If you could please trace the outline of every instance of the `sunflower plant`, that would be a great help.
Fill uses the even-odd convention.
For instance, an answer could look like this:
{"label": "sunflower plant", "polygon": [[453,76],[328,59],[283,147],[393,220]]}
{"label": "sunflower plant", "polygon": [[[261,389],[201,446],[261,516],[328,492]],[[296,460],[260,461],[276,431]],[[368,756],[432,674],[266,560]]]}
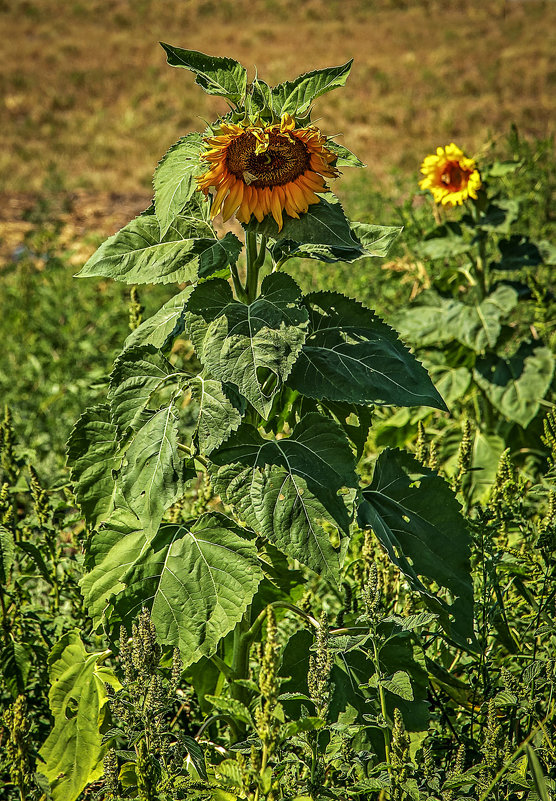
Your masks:
{"label": "sunflower plant", "polygon": [[[546,240],[535,240],[519,223],[523,199],[506,191],[507,179],[522,167],[519,161],[484,163],[468,156],[453,142],[428,155],[422,162],[420,188],[432,195],[434,216],[422,237],[411,249],[427,271],[430,286],[418,295],[416,302],[393,317],[404,338],[415,347],[456,418],[471,417],[475,423],[473,467],[479,469],[469,477],[471,492],[487,493],[496,473],[498,458],[506,446],[525,452],[534,449],[543,412],[543,399],[548,399],[554,371],[550,326],[548,320],[550,298],[543,278],[555,261],[555,250]],[[419,420],[426,420],[428,412],[424,409],[384,416],[382,442],[392,436],[399,443],[401,428],[412,438]],[[442,436],[443,458],[455,457],[460,431],[459,423],[454,437]],[[439,421],[443,432],[454,423]]]}
{"label": "sunflower plant", "polygon": [[[253,684],[249,678],[250,651],[270,607],[311,619],[296,603],[309,576],[317,577],[325,591],[340,596],[345,558],[357,525],[371,532],[430,612],[422,621],[463,648],[473,641],[472,587],[469,569],[469,536],[456,499],[443,478],[402,450],[384,450],[377,458],[371,483],[364,487],[358,468],[376,406],[447,408],[423,366],[375,312],[338,292],[318,291],[303,295],[295,279],[295,259],[350,263],[385,255],[401,229],[349,221],[328,184],[344,166],[364,166],[348,149],[325,135],[311,120],[313,102],[324,93],[344,85],[352,63],[314,71],[272,87],[256,76],[251,82],[239,62],[163,44],[170,65],[191,71],[204,91],[227,100],[228,111],[203,133],[189,133],[172,146],[155,169],[153,205],[102,244],[78,275],[109,278],[132,284],[172,283],[179,286],[170,301],[132,331],[113,367],[106,402],[86,410],[72,431],[68,452],[77,498],[91,531],[81,591],[95,626],[128,627],[141,608],[148,609],[160,643],[179,649],[184,667],[197,673],[201,687],[209,672],[217,670],[216,698],[226,683],[235,715],[253,700]],[[419,650],[418,637],[392,619],[371,648],[374,682],[369,690],[379,705],[371,727],[381,732],[382,754],[388,760],[394,706],[400,706],[407,727],[420,728],[423,667],[391,644],[397,638]],[[354,617],[330,636],[362,635],[361,648],[372,635],[367,618]],[[272,769],[265,761],[256,798],[270,786]],[[251,714],[242,711],[236,734],[240,739]],[[341,692],[355,692],[363,677],[347,681]],[[390,657],[380,656],[388,642]]]}

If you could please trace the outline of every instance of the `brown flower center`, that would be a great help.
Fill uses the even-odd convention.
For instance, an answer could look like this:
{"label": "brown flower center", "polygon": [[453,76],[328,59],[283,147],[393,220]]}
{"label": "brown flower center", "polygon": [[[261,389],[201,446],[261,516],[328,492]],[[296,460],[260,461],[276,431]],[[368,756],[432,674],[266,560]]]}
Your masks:
{"label": "brown flower center", "polygon": [[459,191],[464,183],[467,183],[471,171],[463,170],[458,162],[448,162],[444,167],[440,177],[441,183],[445,185],[446,189],[452,192]]}
{"label": "brown flower center", "polygon": [[266,151],[256,154],[257,138],[250,132],[243,132],[228,145],[226,152],[226,161],[229,171],[249,185],[258,188],[271,187],[285,184],[294,181],[310,167],[310,155],[306,146],[302,140],[273,132],[269,133],[269,143]]}

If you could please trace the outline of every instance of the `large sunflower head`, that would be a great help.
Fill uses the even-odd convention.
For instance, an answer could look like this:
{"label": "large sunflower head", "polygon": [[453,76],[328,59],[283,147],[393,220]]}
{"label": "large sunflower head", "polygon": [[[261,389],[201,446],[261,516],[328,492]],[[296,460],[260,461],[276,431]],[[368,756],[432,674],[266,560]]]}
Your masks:
{"label": "large sunflower head", "polygon": [[280,231],[283,225],[283,212],[295,218],[308,210],[309,205],[320,202],[317,193],[325,191],[325,177],[334,177],[339,174],[332,165],[336,157],[326,146],[326,139],[316,127],[296,128],[294,119],[288,114],[283,114],[279,123],[269,124],[233,123],[223,122],[215,134],[205,139],[206,149],[201,158],[208,163],[210,169],[197,179],[199,188],[206,196],[213,189],[211,212],[213,218],[221,211],[225,221],[235,213],[240,222],[247,223],[253,214],[260,223],[265,215],[272,214]]}
{"label": "large sunflower head", "polygon": [[419,182],[420,188],[430,190],[436,203],[455,206],[470,198],[477,199],[477,192],[482,184],[479,172],[476,168],[474,160],[465,156],[463,152],[452,142],[444,148],[438,147],[436,153],[426,157],[421,166],[421,171],[426,177]]}

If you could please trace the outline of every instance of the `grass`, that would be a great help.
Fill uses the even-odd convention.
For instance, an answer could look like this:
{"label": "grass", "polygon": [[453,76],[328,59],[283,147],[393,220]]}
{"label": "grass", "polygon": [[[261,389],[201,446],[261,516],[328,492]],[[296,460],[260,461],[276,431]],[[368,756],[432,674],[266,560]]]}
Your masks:
{"label": "grass", "polygon": [[456,139],[469,153],[481,149],[490,136],[506,131],[512,121],[525,136],[546,136],[554,109],[554,52],[556,48],[556,4],[539,0],[483,3],[476,1],[327,0],[258,0],[167,2],[163,0],[68,2],[59,15],[59,0],[23,1],[0,9],[3,31],[0,88],[3,99],[3,146],[0,156],[0,173],[5,192],[41,192],[48,169],[59,175],[69,190],[149,192],[153,165],[179,136],[226,109],[221,100],[207,97],[185,72],[167,67],[158,40],[239,59],[253,72],[254,64],[267,81],[277,82],[315,68],[355,59],[347,90],[330,94],[317,102],[316,115],[327,134],[344,133],[343,141],[369,165],[370,179],[396,187],[400,173],[416,172],[423,155],[439,143]]}

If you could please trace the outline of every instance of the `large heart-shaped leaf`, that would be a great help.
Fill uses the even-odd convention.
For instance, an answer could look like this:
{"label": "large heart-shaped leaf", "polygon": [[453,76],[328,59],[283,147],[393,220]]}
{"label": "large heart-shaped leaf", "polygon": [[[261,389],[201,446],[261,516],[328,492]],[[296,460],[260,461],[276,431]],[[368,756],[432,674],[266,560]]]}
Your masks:
{"label": "large heart-shaped leaf", "polygon": [[[428,468],[424,467],[411,456],[401,451],[387,449],[378,457],[372,482],[363,492],[363,501],[359,507],[358,520],[361,527],[371,528],[395,563],[433,611],[438,613],[443,624],[452,634],[466,640],[473,637],[473,590],[469,564],[470,536],[460,510],[460,506],[446,481]],[[422,578],[450,591],[455,600],[450,604],[423,583]]]}
{"label": "large heart-shaped leaf", "polygon": [[550,386],[554,370],[554,357],[549,348],[535,345],[530,342],[522,342],[518,350],[513,356],[506,358],[489,355],[477,361],[474,371],[475,379],[490,401],[508,420],[517,422],[525,428],[537,414],[541,401]]}
{"label": "large heart-shaped leaf", "polygon": [[340,552],[331,545],[330,532],[338,526],[334,518],[308,487],[305,480],[286,468],[274,465],[268,465],[255,469],[236,463],[211,470],[211,480],[217,492],[225,502],[233,505],[238,517],[285,553],[335,583],[339,582]]}
{"label": "large heart-shaped leaf", "polygon": [[351,518],[350,499],[339,494],[347,488],[356,489],[358,485],[353,454],[342,428],[330,419],[318,414],[308,414],[300,421],[289,438],[265,441],[254,427],[244,424],[211,457],[212,462],[221,468],[211,474],[218,491],[231,503],[235,503],[239,514],[256,530],[286,552],[318,572],[337,572],[338,555],[331,546],[325,526],[331,522],[347,535]]}
{"label": "large heart-shaped leaf", "polygon": [[114,607],[126,624],[144,607],[148,607],[160,642],[179,647],[186,666],[204,656],[209,656],[215,652],[217,644],[240,620],[251,601],[263,576],[255,544],[242,536],[242,530],[224,515],[211,512],[185,525],[163,524],[153,539],[138,553],[134,562],[121,574],[120,579],[126,588],[113,599]]}
{"label": "large heart-shaped leaf", "polygon": [[154,214],[146,213],[133,220],[116,234],[108,238],[89,259],[78,275],[80,277],[102,276],[129,283],[140,284],[197,281],[227,267],[236,261],[242,246],[235,234],[229,233],[221,240],[216,238],[212,227],[204,217],[205,210],[200,207],[200,202],[193,198],[182,214],[178,215],[161,238],[159,223]]}
{"label": "large heart-shaped leaf", "polygon": [[423,346],[435,345],[445,342],[458,341],[478,353],[495,346],[500,333],[503,321],[515,306],[518,300],[517,292],[510,286],[502,284],[482,301],[468,305],[459,301],[430,296],[434,303],[430,305],[416,306],[407,310],[396,317],[396,325],[404,337],[416,345]]}
{"label": "large heart-shaped leaf", "polygon": [[217,279],[199,285],[192,294],[187,306],[186,325],[200,360],[215,378],[236,385],[243,396],[266,418],[271,407],[273,398],[290,371],[304,341],[308,315],[304,306],[300,303],[301,291],[289,275],[277,273],[266,277],[262,283],[260,296],[249,305],[236,301],[227,282]]}
{"label": "large heart-shaped leaf", "polygon": [[168,65],[188,69],[196,75],[196,82],[209,94],[222,96],[237,104],[245,97],[247,80],[247,74],[245,68],[234,59],[210,56],[197,51],[185,49],[160,42],[166,52]]}
{"label": "large heart-shaped leaf", "polygon": [[441,409],[447,409],[423,366],[398,339],[396,333],[372,312],[357,302],[338,293],[319,292],[308,295],[305,300],[309,309],[310,319],[309,333],[301,352],[287,380],[287,384],[308,397],[360,404],[389,404],[403,406],[426,405]]}

